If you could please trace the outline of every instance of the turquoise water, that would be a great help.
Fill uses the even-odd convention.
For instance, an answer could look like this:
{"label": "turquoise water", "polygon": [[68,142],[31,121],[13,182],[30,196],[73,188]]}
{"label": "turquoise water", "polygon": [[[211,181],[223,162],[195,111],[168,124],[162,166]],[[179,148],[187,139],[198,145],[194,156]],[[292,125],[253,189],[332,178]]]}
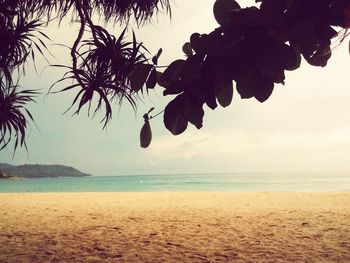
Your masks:
{"label": "turquoise water", "polygon": [[330,191],[350,191],[350,172],[329,172],[327,173],[243,173],[221,174],[202,174],[180,175],[110,176],[95,176],[79,178],[62,177],[60,178],[49,178],[14,180],[0,180],[0,192],[130,192],[187,191],[227,191],[248,192],[283,191],[281,192],[296,191],[306,192],[311,191],[319,192]]}

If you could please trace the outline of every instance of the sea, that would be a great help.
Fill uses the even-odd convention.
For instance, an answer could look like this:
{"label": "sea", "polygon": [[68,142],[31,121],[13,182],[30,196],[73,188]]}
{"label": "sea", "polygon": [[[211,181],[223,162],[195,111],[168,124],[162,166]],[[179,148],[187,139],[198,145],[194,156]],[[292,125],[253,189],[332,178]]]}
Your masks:
{"label": "sea", "polygon": [[0,180],[0,192],[5,193],[30,192],[163,192],[208,191],[233,192],[345,192],[350,191],[350,171],[346,172],[298,172],[280,173],[276,172],[272,173],[219,173],[185,174],[149,175],[107,176],[73,177],[41,178],[11,180]]}

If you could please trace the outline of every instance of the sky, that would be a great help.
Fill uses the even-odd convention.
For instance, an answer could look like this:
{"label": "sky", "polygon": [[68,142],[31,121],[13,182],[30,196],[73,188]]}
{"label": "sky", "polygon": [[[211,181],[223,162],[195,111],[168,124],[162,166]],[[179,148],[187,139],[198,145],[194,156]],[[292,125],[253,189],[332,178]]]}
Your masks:
{"label": "sky", "polygon": [[[27,142],[29,153],[20,148],[12,159],[13,148],[9,147],[0,153],[0,162],[15,164],[59,164],[72,166],[95,175],[169,174],[180,173],[251,172],[328,171],[339,171],[350,170],[350,73],[350,59],[348,42],[344,41],[342,45],[334,49],[333,55],[326,68],[315,68],[303,61],[300,70],[286,73],[286,85],[276,85],[274,92],[268,101],[262,104],[253,99],[243,101],[236,92],[231,106],[225,109],[219,108],[213,111],[205,107],[204,127],[199,130],[191,126],[182,135],[172,136],[163,125],[162,115],[152,120],[153,141],[149,149],[142,149],[139,145],[139,133],[143,123],[142,115],[152,107],[158,112],[162,111],[171,98],[162,96],[162,88],[158,87],[140,102],[136,115],[127,103],[120,108],[115,104],[112,120],[106,130],[102,130],[101,114],[91,119],[84,110],[77,116],[71,116],[73,112],[62,114],[71,104],[75,92],[45,96],[41,96],[29,107],[40,130],[31,125]],[[154,55],[160,47],[164,50],[159,63],[165,66],[175,59],[184,58],[181,48],[183,44],[188,41],[193,32],[208,33],[218,26],[212,14],[212,1],[191,0],[176,0],[173,6],[173,16],[171,20],[165,15],[160,14],[152,23],[141,29],[135,29],[138,38]],[[21,86],[27,88],[41,89],[46,92],[52,83],[60,78],[62,74],[60,70],[47,67],[46,61],[40,58],[37,62],[38,74],[29,63]],[[71,45],[77,33],[77,27],[64,20],[60,27],[53,25],[45,30],[55,43]],[[55,57],[48,58],[52,64],[70,64],[69,50],[51,43],[50,47]],[[118,35],[121,28],[109,26],[109,30]],[[243,1],[248,5],[255,1]]]}

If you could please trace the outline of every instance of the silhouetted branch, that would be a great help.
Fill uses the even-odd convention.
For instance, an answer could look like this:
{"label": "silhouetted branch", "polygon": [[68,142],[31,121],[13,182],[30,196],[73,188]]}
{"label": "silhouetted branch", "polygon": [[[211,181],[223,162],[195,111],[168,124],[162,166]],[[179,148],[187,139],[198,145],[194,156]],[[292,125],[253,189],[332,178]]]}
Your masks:
{"label": "silhouetted branch", "polygon": [[78,75],[77,62],[77,50],[78,46],[80,43],[84,34],[85,28],[85,17],[83,13],[80,0],[74,0],[75,6],[78,12],[80,20],[80,27],[78,35],[71,49],[72,65],[72,70],[76,79],[80,85],[83,89],[87,89],[86,88],[80,77],[79,73]]}

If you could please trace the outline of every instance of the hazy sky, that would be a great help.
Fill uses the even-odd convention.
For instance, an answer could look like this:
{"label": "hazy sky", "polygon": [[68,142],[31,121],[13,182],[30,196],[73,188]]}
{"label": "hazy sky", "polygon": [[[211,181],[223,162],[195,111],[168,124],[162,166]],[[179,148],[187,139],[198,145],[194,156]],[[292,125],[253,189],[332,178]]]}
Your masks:
{"label": "hazy sky", "polygon": [[[61,94],[39,97],[37,104],[29,106],[41,131],[32,126],[28,140],[29,155],[21,148],[12,160],[12,147],[0,153],[0,161],[14,164],[33,163],[70,165],[87,172],[97,175],[106,175],[195,172],[293,171],[314,170],[350,170],[350,56],[348,50],[348,44],[345,40],[342,46],[335,49],[328,66],[323,69],[309,66],[303,61],[301,69],[287,73],[286,86],[278,85],[270,99],[263,104],[253,100],[241,100],[236,92],[232,106],[225,109],[219,108],[215,111],[205,108],[204,128],[197,130],[192,126],[181,136],[172,136],[164,127],[162,117],[152,120],[153,141],[149,149],[142,149],[139,145],[139,132],[143,122],[142,114],[155,105],[156,112],[161,111],[170,99],[162,96],[162,88],[158,87],[153,94],[139,103],[139,111],[136,116],[126,102],[120,111],[115,105],[113,119],[105,132],[99,123],[101,115],[91,120],[85,110],[78,116],[71,117],[71,113],[61,115],[72,103],[74,93]],[[168,17],[160,15],[152,24],[138,32],[138,37],[153,54],[161,47],[164,51],[159,64],[167,65],[172,60],[183,57],[181,48],[193,32],[206,33],[212,31],[217,25],[212,14],[213,1],[191,0],[176,0],[173,10],[173,18],[171,22]],[[22,85],[27,88],[39,88],[46,92],[48,87],[61,76],[57,69],[46,69],[38,76],[32,68],[27,67],[27,74]],[[59,27],[53,26],[46,31],[55,42],[71,44],[77,32],[77,28],[64,23]],[[60,63],[69,64],[70,58],[67,49],[52,45],[56,58],[49,58],[53,64]],[[38,64],[39,71],[44,68],[45,62],[41,60]],[[109,29],[119,35],[120,30],[116,27]]]}

